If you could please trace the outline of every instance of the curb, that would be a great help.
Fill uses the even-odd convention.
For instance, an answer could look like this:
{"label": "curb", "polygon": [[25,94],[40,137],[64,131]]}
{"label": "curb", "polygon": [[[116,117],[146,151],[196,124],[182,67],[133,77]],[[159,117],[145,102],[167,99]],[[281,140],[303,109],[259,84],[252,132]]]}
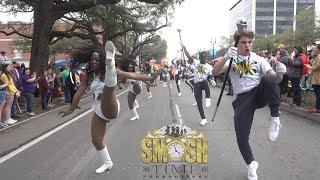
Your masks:
{"label": "curb", "polygon": [[[280,108],[280,110],[291,113],[300,117],[302,117],[316,122],[320,123],[320,114],[310,113],[305,109],[301,108],[294,107],[290,107],[289,104],[283,103],[281,103]],[[221,88],[222,86],[222,84],[217,84],[215,87]],[[225,90],[225,91],[229,89],[228,88],[226,85]]]}

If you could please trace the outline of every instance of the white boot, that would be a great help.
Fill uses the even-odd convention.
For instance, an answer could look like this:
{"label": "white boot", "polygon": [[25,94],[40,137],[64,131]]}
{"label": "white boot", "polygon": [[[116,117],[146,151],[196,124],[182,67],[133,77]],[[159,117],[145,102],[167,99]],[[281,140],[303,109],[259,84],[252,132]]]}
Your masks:
{"label": "white boot", "polygon": [[99,151],[97,151],[99,156],[103,163],[102,166],[100,166],[97,170],[96,168],[96,173],[99,174],[103,173],[104,172],[108,169],[111,169],[113,165],[113,164],[111,160],[110,156],[108,152],[107,147],[105,147],[105,148]]}
{"label": "white boot", "polygon": [[109,87],[113,87],[117,85],[117,76],[115,64],[115,48],[113,43],[111,42],[113,41],[107,41],[105,45],[106,56],[105,65],[106,63],[105,72],[105,77],[104,81],[106,86]]}
{"label": "white boot", "polygon": [[211,105],[211,98],[206,98],[206,107],[210,107]]}
{"label": "white boot", "polygon": [[131,110],[131,111],[133,115],[133,116],[130,120],[132,121],[140,119],[139,118],[139,116],[135,108]]}
{"label": "white boot", "polygon": [[138,109],[140,107],[137,101],[138,100],[135,100],[134,105],[134,109]]}
{"label": "white boot", "polygon": [[152,93],[150,92],[152,91],[148,92],[148,96],[149,94],[148,99],[152,98]]}

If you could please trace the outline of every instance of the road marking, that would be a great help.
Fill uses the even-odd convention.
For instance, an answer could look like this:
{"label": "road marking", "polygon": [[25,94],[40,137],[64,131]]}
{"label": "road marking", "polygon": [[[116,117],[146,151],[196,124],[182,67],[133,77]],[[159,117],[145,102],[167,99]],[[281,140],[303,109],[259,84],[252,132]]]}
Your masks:
{"label": "road marking", "polygon": [[[32,117],[24,120],[22,121],[20,121],[12,125],[5,128],[0,129],[0,132],[10,128],[14,127],[18,125],[26,122],[31,120],[45,115],[52,112],[59,110],[68,106],[70,105],[63,105],[63,106],[50,110]],[[86,100],[84,99],[92,98],[91,94],[90,96],[84,98],[80,100],[80,102]]]}
{"label": "road marking", "polygon": [[[53,134],[64,128],[69,125],[77,121],[83,117],[84,116],[88,114],[93,111],[90,109],[85,112],[70,120],[61,125],[46,133],[40,136],[24,145],[19,148],[0,158],[0,164],[1,164],[6,161],[22,152],[27,149],[41,141]],[[129,90],[126,90],[115,96],[117,97],[123,94]]]}
{"label": "road marking", "polygon": [[182,116],[180,112],[179,106],[176,104],[175,103],[175,107],[177,112],[179,123],[181,126],[183,123],[183,119],[181,118]]}

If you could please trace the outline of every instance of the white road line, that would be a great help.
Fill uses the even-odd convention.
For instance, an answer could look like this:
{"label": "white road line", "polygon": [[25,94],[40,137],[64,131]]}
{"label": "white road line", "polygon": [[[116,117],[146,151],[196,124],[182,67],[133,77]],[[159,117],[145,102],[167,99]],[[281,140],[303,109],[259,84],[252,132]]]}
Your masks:
{"label": "white road line", "polygon": [[[80,119],[84,116],[88,114],[93,111],[90,109],[85,112],[70,120],[61,125],[46,133],[42,135],[30,142],[13,151],[6,155],[0,158],[0,164],[1,164],[6,161],[22,152],[27,149],[41,141],[53,134],[64,128],[69,125],[73,123],[74,122],[78,121]],[[117,97],[123,94],[129,90],[126,90],[115,96]]]}
{"label": "white road line", "polygon": [[176,103],[175,106],[177,112],[179,123],[181,126],[183,123],[183,119],[180,117],[182,117],[180,111],[179,107]]}
{"label": "white road line", "polygon": [[[49,111],[47,111],[38,115],[32,117],[24,120],[22,121],[20,121],[8,127],[0,129],[0,132],[10,128],[14,127],[18,125],[26,122],[31,120],[45,115],[52,112],[59,110],[68,106],[70,105],[64,105],[58,108],[53,109]],[[89,97],[86,97],[80,100],[81,101],[86,100],[84,99],[92,98],[92,96],[87,96]]]}

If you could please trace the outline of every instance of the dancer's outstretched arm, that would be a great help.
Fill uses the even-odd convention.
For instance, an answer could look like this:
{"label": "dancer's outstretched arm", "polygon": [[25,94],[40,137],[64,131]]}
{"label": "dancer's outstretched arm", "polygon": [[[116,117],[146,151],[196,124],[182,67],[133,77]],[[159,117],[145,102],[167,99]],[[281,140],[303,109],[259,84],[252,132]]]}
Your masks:
{"label": "dancer's outstretched arm", "polygon": [[149,76],[133,72],[126,72],[118,69],[117,72],[117,76],[118,74],[119,79],[131,79],[145,81],[151,81],[155,80],[160,72],[161,71],[155,72],[153,76]]}
{"label": "dancer's outstretched arm", "polygon": [[61,114],[63,118],[64,117],[72,113],[73,113],[73,112],[78,106],[78,104],[82,95],[84,94],[87,88],[87,78],[88,77],[84,76],[83,80],[80,85],[80,86],[76,92],[73,98],[71,107],[66,111],[63,111],[59,112],[60,116]]}

